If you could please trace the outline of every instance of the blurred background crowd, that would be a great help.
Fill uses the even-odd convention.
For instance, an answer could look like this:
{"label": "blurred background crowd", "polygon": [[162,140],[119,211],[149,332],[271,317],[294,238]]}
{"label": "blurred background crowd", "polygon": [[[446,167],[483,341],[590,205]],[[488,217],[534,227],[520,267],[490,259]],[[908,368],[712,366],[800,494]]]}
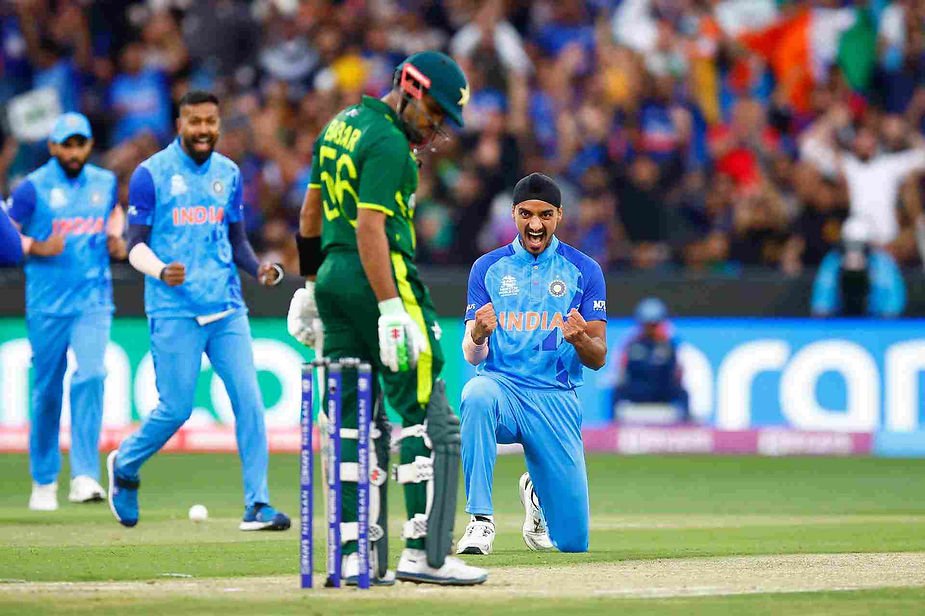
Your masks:
{"label": "blurred background crowd", "polygon": [[[680,269],[727,272],[758,266],[793,274],[816,267],[840,241],[842,224],[851,216],[868,225],[870,242],[904,267],[920,265],[925,235],[920,203],[925,155],[918,136],[925,125],[925,3],[921,1],[649,0],[534,1],[520,0],[252,0],[0,0],[0,103],[10,107],[24,94],[53,91],[62,110],[80,110],[92,120],[97,146],[95,161],[120,175],[124,204],[128,178],[137,164],[172,139],[175,101],[190,87],[211,89],[221,96],[224,124],[219,149],[240,164],[245,180],[248,231],[257,251],[297,271],[292,235],[309,175],[312,142],[328,118],[364,94],[382,96],[390,88],[393,69],[407,55],[430,47],[445,50],[463,64],[472,92],[465,126],[441,152],[424,152],[416,214],[420,262],[469,265],[480,253],[511,240],[515,231],[510,215],[510,189],[523,174],[540,170],[560,180],[566,207],[561,237],[596,258],[607,269]],[[0,192],[4,194],[47,156],[44,140],[17,139],[7,119],[0,154]]]}

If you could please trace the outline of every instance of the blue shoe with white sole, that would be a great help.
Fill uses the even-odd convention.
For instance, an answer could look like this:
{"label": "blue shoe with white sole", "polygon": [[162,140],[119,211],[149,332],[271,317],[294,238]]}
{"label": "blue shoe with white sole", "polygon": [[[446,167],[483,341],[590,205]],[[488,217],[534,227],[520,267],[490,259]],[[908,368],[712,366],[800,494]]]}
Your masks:
{"label": "blue shoe with white sole", "polygon": [[271,505],[264,503],[258,503],[248,506],[245,510],[244,516],[239,526],[239,530],[246,531],[265,530],[280,531],[289,529],[291,524],[289,517],[283,513],[276,510]]}
{"label": "blue shoe with white sole", "polygon": [[139,481],[131,481],[117,475],[115,471],[115,463],[118,450],[111,452],[107,458],[107,468],[109,484],[108,497],[109,506],[115,518],[124,526],[133,527],[137,524],[139,516],[138,495]]}

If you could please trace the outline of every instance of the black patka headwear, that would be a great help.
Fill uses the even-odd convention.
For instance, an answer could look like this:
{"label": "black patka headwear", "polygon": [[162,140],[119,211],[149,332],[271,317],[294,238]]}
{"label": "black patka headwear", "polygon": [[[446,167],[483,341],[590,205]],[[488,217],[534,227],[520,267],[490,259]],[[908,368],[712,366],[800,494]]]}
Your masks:
{"label": "black patka headwear", "polygon": [[535,172],[523,178],[515,185],[513,193],[513,204],[515,205],[528,200],[539,200],[550,204],[556,207],[561,207],[561,193],[559,188],[551,178],[541,173]]}

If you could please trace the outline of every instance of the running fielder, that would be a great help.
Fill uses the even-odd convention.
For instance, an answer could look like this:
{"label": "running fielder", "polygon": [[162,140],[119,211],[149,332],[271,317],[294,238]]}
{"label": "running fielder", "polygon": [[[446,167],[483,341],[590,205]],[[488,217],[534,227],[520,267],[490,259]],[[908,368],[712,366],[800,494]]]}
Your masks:
{"label": "running fielder", "polygon": [[33,351],[30,439],[30,470],[33,480],[29,509],[49,511],[58,509],[57,478],[60,469],[59,430],[68,347],[73,351],[77,366],[70,383],[71,432],[69,501],[74,502],[101,501],[106,495],[99,483],[99,439],[102,419],[105,371],[104,358],[114,310],[109,262],[111,256],[125,259],[124,215],[117,203],[117,182],[114,173],[87,163],[93,144],[90,124],[85,116],[71,112],[58,118],[49,137],[50,160],[20,183],[11,196],[10,217],[21,228],[22,238],[16,237],[16,248],[25,248],[27,334]]}
{"label": "running fielder", "polygon": [[519,234],[511,243],[479,258],[470,271],[463,352],[468,363],[478,366],[478,375],[467,383],[462,394],[462,455],[470,523],[458,545],[458,553],[490,554],[495,534],[492,498],[493,473],[497,444],[522,443],[528,471],[519,481],[520,496],[526,512],[522,533],[527,546],[535,551],[556,548],[567,553],[588,551],[589,513],[587,481],[581,433],[582,412],[576,390],[582,383],[582,366],[599,370],[606,362],[606,292],[601,267],[589,257],[554,236],[562,215],[560,190],[549,177],[535,172],[515,185],[512,212]]}
{"label": "running fielder", "polygon": [[[401,451],[395,478],[403,485],[408,519],[402,530],[406,545],[394,576],[401,580],[439,584],[469,585],[484,582],[488,574],[447,555],[451,548],[459,463],[459,423],[446,398],[443,382],[437,378],[443,363],[435,311],[414,263],[415,241],[413,222],[419,163],[415,153],[443,137],[442,125],[446,117],[461,127],[463,108],[470,96],[467,81],[459,66],[446,55],[428,50],[409,57],[397,68],[392,91],[380,100],[368,97],[336,114],[316,139],[310,184],[302,208],[298,241],[301,271],[310,281],[294,295],[288,315],[289,332],[306,345],[315,345],[323,332],[315,322],[320,314],[324,334],[323,351],[328,358],[357,357],[370,361],[383,382],[390,404],[402,416]],[[342,449],[343,514],[344,570],[347,583],[355,584],[359,568],[356,553],[356,379],[352,375],[344,377]],[[388,460],[388,427],[381,404],[377,403],[371,481],[380,488],[371,490],[372,575],[378,584],[392,583],[391,573],[387,571],[385,472]]]}
{"label": "running fielder", "polygon": [[192,90],[179,100],[178,138],[170,145],[142,163],[131,176],[129,198],[129,261],[136,269],[145,274],[145,299],[159,399],[159,404],[136,432],[127,438],[107,459],[110,485],[110,506],[117,520],[125,526],[135,526],[139,517],[138,495],[140,466],[163,446],[191,415],[202,356],[205,352],[229,394],[235,418],[236,435],[243,475],[245,511],[239,530],[288,530],[290,518],[270,506],[267,484],[268,451],[262,404],[255,370],[246,307],[242,298],[237,266],[267,285],[277,284],[283,275],[280,266],[259,262],[246,238],[243,220],[242,179],[236,163],[213,151],[220,134],[219,100],[211,93]]}

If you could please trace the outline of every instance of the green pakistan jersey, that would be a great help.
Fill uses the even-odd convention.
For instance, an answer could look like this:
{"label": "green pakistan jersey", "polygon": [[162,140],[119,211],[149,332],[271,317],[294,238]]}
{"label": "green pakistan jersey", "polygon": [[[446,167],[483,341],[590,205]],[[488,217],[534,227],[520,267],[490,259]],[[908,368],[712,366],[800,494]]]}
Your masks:
{"label": "green pakistan jersey", "polygon": [[418,183],[418,166],[407,139],[399,126],[397,113],[381,100],[364,96],[360,104],[345,108],[327,124],[315,142],[309,187],[320,188],[322,196],[323,219],[321,239],[324,254],[339,249],[357,250],[356,233],[357,210],[361,208],[379,211],[387,215],[385,228],[391,250],[413,260],[415,252],[414,209],[414,196]]}

